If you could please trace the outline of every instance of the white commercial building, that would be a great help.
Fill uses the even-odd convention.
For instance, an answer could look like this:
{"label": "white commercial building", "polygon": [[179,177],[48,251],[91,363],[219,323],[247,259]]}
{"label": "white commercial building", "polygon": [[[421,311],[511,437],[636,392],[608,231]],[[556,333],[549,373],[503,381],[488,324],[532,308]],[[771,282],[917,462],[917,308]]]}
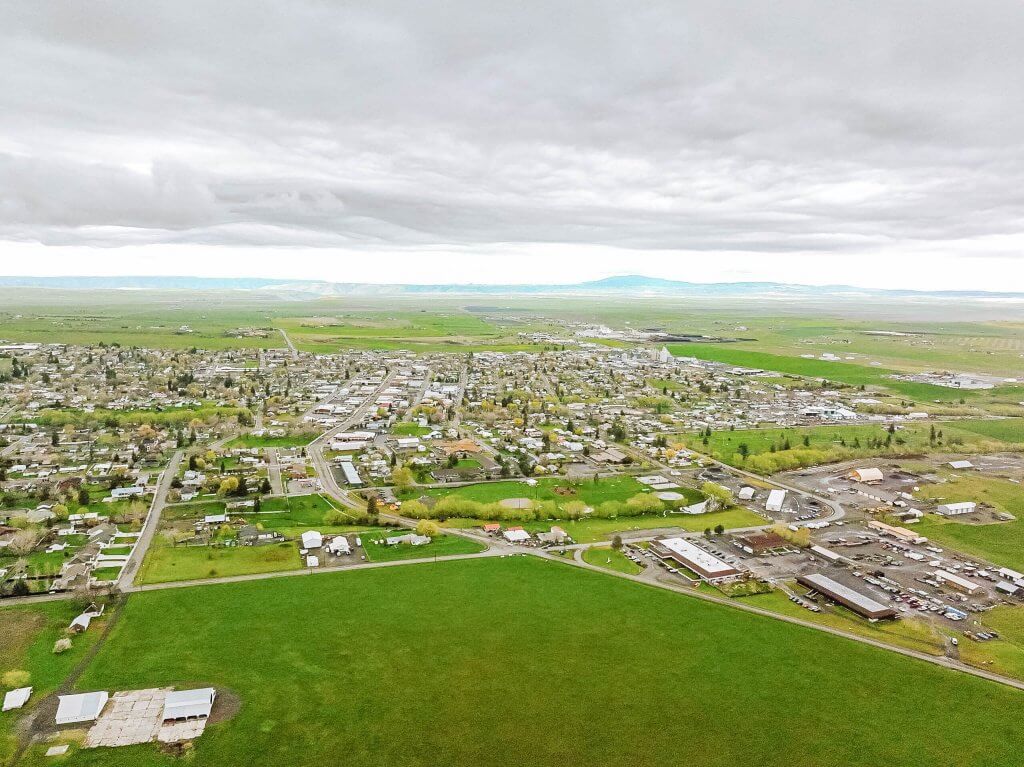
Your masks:
{"label": "white commercial building", "polygon": [[781,512],[784,504],[787,493],[787,490],[778,489],[774,489],[770,491],[765,507],[766,511],[773,512]]}
{"label": "white commercial building", "polygon": [[976,510],[977,503],[973,502],[957,502],[953,503],[942,504],[937,507],[937,513],[944,516],[953,516],[972,513]]}

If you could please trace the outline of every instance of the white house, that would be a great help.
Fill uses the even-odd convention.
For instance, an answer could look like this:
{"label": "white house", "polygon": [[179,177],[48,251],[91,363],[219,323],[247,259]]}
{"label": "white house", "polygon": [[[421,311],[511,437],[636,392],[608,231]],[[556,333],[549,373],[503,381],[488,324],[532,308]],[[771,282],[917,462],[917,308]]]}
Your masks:
{"label": "white house", "polygon": [[530,534],[522,528],[514,528],[503,531],[503,535],[506,540],[512,543],[521,543],[530,539]]}

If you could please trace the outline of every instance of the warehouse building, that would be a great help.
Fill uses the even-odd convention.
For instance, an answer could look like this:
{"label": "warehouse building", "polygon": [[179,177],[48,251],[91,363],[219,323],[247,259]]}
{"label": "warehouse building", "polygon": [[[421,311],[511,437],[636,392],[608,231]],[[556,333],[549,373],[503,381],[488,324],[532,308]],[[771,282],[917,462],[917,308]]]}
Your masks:
{"label": "warehouse building", "polygon": [[825,596],[835,602],[872,621],[896,616],[896,611],[872,598],[822,574],[799,575],[797,579],[798,583]]}
{"label": "warehouse building", "polygon": [[656,541],[651,544],[651,550],[658,556],[664,560],[677,563],[697,574],[701,579],[712,582],[736,576],[742,573],[739,569],[684,539],[676,537]]}
{"label": "warehouse building", "polygon": [[954,503],[948,503],[939,505],[936,510],[938,514],[945,516],[955,516],[972,513],[976,510],[977,503],[973,502],[956,502]]}

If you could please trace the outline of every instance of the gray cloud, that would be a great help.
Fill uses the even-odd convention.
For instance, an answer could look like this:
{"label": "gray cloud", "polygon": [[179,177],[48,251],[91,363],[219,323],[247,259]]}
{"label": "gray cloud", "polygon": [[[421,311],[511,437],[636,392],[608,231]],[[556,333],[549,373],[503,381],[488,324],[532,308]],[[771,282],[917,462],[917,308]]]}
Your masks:
{"label": "gray cloud", "polygon": [[964,242],[1021,233],[1024,205],[1023,7],[1013,2],[826,3],[798,2],[522,3],[503,13],[477,2],[365,4],[296,0],[286,3],[10,3],[0,11],[0,239],[60,244],[190,243],[358,248],[468,247],[510,243],[580,243],[655,250],[732,250],[770,253],[876,251],[932,243]]}

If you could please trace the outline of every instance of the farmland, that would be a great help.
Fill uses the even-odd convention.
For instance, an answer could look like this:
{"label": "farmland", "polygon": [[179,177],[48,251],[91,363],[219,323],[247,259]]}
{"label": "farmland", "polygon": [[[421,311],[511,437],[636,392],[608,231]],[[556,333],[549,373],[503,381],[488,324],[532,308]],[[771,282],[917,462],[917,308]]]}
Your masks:
{"label": "farmland", "polygon": [[[242,705],[234,719],[210,726],[188,757],[191,765],[317,765],[332,762],[341,751],[349,765],[494,764],[541,765],[566,763],[661,764],[676,759],[680,742],[706,767],[743,764],[756,754],[759,764],[807,766],[900,764],[909,767],[947,766],[952,752],[961,763],[982,767],[1012,765],[1024,742],[1015,717],[1021,693],[818,632],[548,562],[514,557],[209,587],[155,592],[131,596],[122,619],[76,686],[80,689],[124,689],[170,684],[213,684],[240,697]],[[104,751],[73,751],[65,764],[144,767],[174,762],[147,745]],[[643,717],[622,715],[641,705],[624,683],[644,689]],[[202,625],[202,640],[167,626]],[[651,640],[638,655],[635,636],[638,625]],[[25,763],[42,765],[41,746],[34,746]],[[367,609],[387,594],[387,609]],[[259,662],[242,649],[258,644]],[[807,732],[829,732],[829,737],[808,739]]]}
{"label": "farmland", "polygon": [[936,438],[932,439],[933,424],[902,423],[891,434],[884,425],[828,425],[797,428],[768,428],[717,431],[706,437],[699,434],[678,435],[679,442],[687,448],[707,453],[718,460],[758,471],[770,472],[854,458],[881,455],[911,455],[944,450],[966,452],[985,450],[1020,450],[1023,418],[990,421],[974,420],[951,421],[934,424]]}

